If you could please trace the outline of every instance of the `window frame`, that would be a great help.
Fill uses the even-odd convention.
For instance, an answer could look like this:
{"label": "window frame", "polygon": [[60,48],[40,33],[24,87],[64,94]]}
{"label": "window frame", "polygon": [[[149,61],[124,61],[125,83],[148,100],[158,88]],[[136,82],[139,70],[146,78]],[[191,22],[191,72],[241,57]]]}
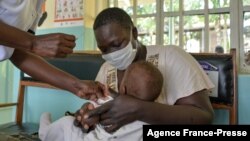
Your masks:
{"label": "window frame", "polygon": [[[212,14],[224,14],[226,13],[230,15],[230,48],[237,48],[238,52],[237,53],[237,62],[239,62],[239,68],[240,72],[245,73],[250,73],[250,66],[243,66],[244,60],[243,61],[244,51],[243,28],[244,12],[250,12],[250,5],[246,6],[243,6],[243,0],[230,0],[230,4],[229,7],[226,7],[209,9],[208,2],[209,4],[209,0],[204,0],[204,9],[198,10],[183,11],[183,4],[184,0],[179,0],[179,11],[169,12],[165,12],[164,9],[164,0],[156,0],[156,21],[160,21],[156,23],[156,45],[163,45],[164,41],[163,37],[164,33],[164,20],[167,17],[174,17],[179,16],[179,45],[177,46],[184,47],[184,42],[183,37],[184,29],[183,25],[184,21],[183,22],[183,17],[189,15],[187,16],[200,15],[204,15],[205,32],[204,33],[204,50],[201,51],[204,52],[209,52],[209,15]],[[151,14],[145,15],[136,15],[136,9],[135,5],[137,5],[137,0],[133,0],[133,9],[134,15],[131,16],[136,25],[137,21],[137,18],[152,16]],[[112,0],[116,3],[115,4],[114,6],[118,6],[117,0]]]}
{"label": "window frame", "polygon": [[238,14],[239,16],[238,21],[239,29],[238,33],[239,31],[239,52],[237,57],[238,61],[236,62],[239,62],[239,69],[241,73],[250,73],[250,67],[249,65],[245,65],[244,56],[244,41],[243,37],[244,31],[243,32],[244,28],[244,13],[246,12],[250,12],[250,5],[244,6],[243,4],[243,0],[239,0],[238,5]]}

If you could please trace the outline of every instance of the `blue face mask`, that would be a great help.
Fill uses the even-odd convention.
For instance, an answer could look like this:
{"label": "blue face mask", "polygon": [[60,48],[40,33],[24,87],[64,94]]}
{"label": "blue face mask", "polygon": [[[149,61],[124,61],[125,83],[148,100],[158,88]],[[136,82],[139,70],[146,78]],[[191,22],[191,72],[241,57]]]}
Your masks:
{"label": "blue face mask", "polygon": [[102,58],[112,65],[113,66],[119,70],[125,70],[133,61],[136,55],[137,51],[137,46],[136,49],[133,49],[132,43],[131,39],[132,41],[132,36],[131,34],[131,38],[127,46],[121,49],[114,52],[103,55],[102,54]]}

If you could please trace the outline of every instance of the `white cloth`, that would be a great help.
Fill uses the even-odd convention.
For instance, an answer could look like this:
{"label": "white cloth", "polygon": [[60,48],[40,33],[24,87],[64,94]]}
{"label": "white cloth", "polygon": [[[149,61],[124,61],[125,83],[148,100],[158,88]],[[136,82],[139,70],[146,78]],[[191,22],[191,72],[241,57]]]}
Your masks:
{"label": "white cloth", "polygon": [[[67,116],[60,119],[53,123],[51,123],[51,115],[48,113],[43,113],[40,119],[39,136],[39,138],[43,141],[113,141],[111,140],[127,141],[128,139],[129,138],[138,141],[142,141],[142,125],[147,124],[147,123],[136,121],[132,123],[126,125],[122,127],[115,132],[111,134],[105,131],[101,125],[97,124],[96,128],[90,132],[88,133],[83,133],[81,129],[73,124],[75,119],[75,118],[71,116]],[[98,99],[97,103],[93,102],[94,101],[88,101],[91,103],[96,107],[100,106],[100,105],[113,99],[113,98],[109,96],[106,100],[102,100]]]}
{"label": "white cloth", "polygon": [[[42,14],[41,11],[41,7],[44,0],[0,0],[0,21],[11,26],[15,27],[24,31],[28,31],[30,29],[34,31],[35,31],[38,21]],[[10,58],[14,52],[14,48],[7,47],[2,45],[0,45],[0,61],[2,61]]]}
{"label": "white cloth", "polygon": [[103,104],[109,101],[113,100],[114,99],[110,96],[106,96],[108,97],[105,97],[105,99],[98,99],[97,102],[91,101],[87,101],[93,104],[95,108],[98,107]]}
{"label": "white cloth", "polygon": [[46,136],[50,125],[51,125],[52,120],[51,119],[51,114],[46,112],[47,113],[43,113],[40,118],[39,131],[39,137],[41,140],[45,140],[45,136]]}
{"label": "white cloth", "polygon": [[125,126],[124,126],[112,134],[107,133],[99,124],[95,129],[88,133],[83,133],[81,129],[77,127],[75,127],[73,123],[75,118],[71,116],[66,116],[60,119],[49,125],[47,124],[51,122],[47,113],[44,113],[41,117],[40,123],[39,134],[39,138],[43,141],[110,141],[114,140],[115,141],[126,141],[131,140],[138,141],[142,141],[142,125],[146,123],[137,121],[132,123]]}

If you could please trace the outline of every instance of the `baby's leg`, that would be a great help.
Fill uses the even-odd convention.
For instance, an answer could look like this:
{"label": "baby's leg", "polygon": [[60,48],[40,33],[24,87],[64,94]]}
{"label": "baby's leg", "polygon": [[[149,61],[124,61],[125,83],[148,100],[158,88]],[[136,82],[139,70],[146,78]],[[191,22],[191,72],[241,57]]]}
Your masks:
{"label": "baby's leg", "polygon": [[55,122],[51,124],[49,130],[48,130],[46,135],[44,139],[46,141],[82,141],[84,136],[80,128],[76,127],[73,123],[75,119],[74,117],[70,116],[66,116],[62,118],[61,118]]}
{"label": "baby's leg", "polygon": [[44,141],[44,139],[46,135],[48,130],[49,130],[49,126],[51,123],[51,114],[49,113],[43,113],[41,116],[40,120],[39,131],[39,138],[43,141]]}

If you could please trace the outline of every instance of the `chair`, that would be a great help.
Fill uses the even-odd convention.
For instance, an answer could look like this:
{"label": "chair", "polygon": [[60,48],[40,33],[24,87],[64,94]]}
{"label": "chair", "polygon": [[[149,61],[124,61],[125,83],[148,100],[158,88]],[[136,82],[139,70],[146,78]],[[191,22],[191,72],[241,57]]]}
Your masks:
{"label": "chair", "polygon": [[191,54],[201,65],[205,71],[209,71],[207,70],[210,69],[203,65],[205,64],[203,63],[208,64],[213,67],[209,70],[213,69],[218,72],[218,85],[215,86],[218,88],[218,96],[216,97],[211,97],[210,95],[210,100],[214,109],[225,109],[229,111],[229,124],[238,124],[238,103],[237,82],[237,76],[236,55],[236,51],[235,49],[231,49],[229,54],[206,53],[191,53]]}

